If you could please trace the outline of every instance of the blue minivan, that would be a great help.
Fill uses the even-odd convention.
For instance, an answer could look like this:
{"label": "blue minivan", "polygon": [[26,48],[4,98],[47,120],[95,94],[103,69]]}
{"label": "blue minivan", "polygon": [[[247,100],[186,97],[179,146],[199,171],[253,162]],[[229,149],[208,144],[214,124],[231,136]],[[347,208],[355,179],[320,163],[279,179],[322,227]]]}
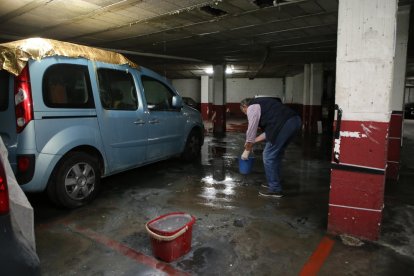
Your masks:
{"label": "blue minivan", "polygon": [[179,155],[185,160],[192,160],[198,156],[204,140],[204,127],[200,113],[182,103],[182,99],[174,88],[165,78],[150,70],[136,65],[120,54],[80,45],[46,39],[35,38],[0,44],[0,134],[9,152],[9,159],[18,181],[25,192],[40,192],[46,190],[50,199],[58,205],[69,208],[79,207],[91,201],[99,190],[100,178]]}

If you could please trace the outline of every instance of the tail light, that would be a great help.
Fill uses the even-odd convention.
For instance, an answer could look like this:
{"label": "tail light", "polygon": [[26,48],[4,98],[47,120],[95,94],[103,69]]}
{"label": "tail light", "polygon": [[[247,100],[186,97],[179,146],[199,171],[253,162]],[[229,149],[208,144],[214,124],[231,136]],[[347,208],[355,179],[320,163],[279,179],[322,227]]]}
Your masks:
{"label": "tail light", "polygon": [[15,77],[14,90],[15,103],[16,123],[16,130],[19,134],[33,118],[32,97],[30,81],[28,65],[22,71],[19,76]]}
{"label": "tail light", "polygon": [[35,155],[29,154],[25,155],[18,155],[16,156],[17,160],[17,169],[16,178],[17,180],[20,185],[25,184],[32,180],[34,174],[35,166]]}
{"label": "tail light", "polygon": [[0,215],[3,215],[9,213],[9,199],[7,182],[7,178],[5,172],[5,170],[1,162],[0,165]]}

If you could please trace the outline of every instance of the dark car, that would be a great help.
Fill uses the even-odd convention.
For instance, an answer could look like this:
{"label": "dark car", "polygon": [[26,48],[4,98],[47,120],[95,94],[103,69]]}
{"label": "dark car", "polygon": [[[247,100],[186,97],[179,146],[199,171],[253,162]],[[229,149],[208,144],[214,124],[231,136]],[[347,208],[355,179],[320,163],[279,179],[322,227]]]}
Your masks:
{"label": "dark car", "polygon": [[404,117],[406,119],[414,119],[414,102],[410,103],[405,104]]}
{"label": "dark car", "polygon": [[[39,259],[35,251],[19,229],[15,218],[12,214],[12,210],[10,207],[10,201],[8,183],[12,176],[14,180],[14,175],[10,176],[9,173],[12,173],[11,169],[8,170],[6,166],[7,159],[1,152],[4,148],[0,148],[0,249],[0,275],[40,275],[40,264]],[[1,138],[0,143],[2,143]]]}
{"label": "dark car", "polygon": [[190,97],[182,97],[184,103],[189,106],[199,111],[201,110],[200,104],[195,101],[195,100]]}

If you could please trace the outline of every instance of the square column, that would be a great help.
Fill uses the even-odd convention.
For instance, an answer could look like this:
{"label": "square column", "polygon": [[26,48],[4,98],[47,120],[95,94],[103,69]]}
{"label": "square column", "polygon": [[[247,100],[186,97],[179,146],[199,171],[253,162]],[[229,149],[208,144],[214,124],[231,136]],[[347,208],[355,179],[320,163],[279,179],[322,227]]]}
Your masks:
{"label": "square column", "polygon": [[306,133],[318,133],[318,121],[321,121],[322,109],[322,103],[323,81],[323,65],[319,63],[320,64],[305,64],[304,69],[304,76],[303,99],[303,109],[302,113],[303,131]]}
{"label": "square column", "polygon": [[395,52],[394,72],[392,93],[391,100],[391,107],[392,113],[390,121],[388,143],[388,153],[386,177],[391,180],[397,181],[399,177],[400,160],[402,141],[403,110],[405,83],[408,36],[410,13],[410,6],[399,7],[397,18],[397,34]]}
{"label": "square column", "polygon": [[391,109],[391,101],[394,67],[396,28],[397,0],[339,0],[338,29],[336,96],[335,102],[342,111],[342,122],[336,120],[335,125],[336,130],[335,135],[331,176],[331,186],[329,203],[328,226],[328,232],[335,234],[348,234],[365,239],[375,240],[379,237],[384,201],[385,174],[387,161],[388,134]]}
{"label": "square column", "polygon": [[210,98],[211,98],[209,94],[210,89],[209,84],[209,76],[207,75],[203,75],[205,76],[201,76],[201,112],[203,120],[207,120],[210,119],[211,109]]}
{"label": "square column", "polygon": [[213,125],[213,133],[219,135],[224,135],[226,130],[226,114],[225,97],[226,99],[225,90],[225,65],[214,65],[213,68],[214,72],[213,79],[213,94],[212,99],[213,97],[212,115],[211,117]]}

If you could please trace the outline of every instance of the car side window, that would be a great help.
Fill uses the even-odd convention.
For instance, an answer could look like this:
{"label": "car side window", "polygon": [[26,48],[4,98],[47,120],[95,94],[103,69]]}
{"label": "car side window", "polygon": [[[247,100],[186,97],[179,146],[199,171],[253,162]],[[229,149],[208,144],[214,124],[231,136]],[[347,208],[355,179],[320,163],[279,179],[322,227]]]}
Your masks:
{"label": "car side window", "polygon": [[104,109],[113,110],[137,110],[138,106],[137,96],[135,86],[132,75],[126,71],[122,71],[118,70],[101,68],[97,70],[98,76],[98,81],[99,85],[100,97],[101,102]]}
{"label": "car side window", "polygon": [[82,65],[66,64],[56,64],[49,67],[45,72],[43,78],[42,86],[44,103],[49,107],[58,108],[93,108],[94,104],[90,80],[87,66]]}
{"label": "car side window", "polygon": [[175,94],[166,85],[159,81],[155,79],[146,76],[142,76],[142,82],[143,86],[148,108],[150,110],[161,110],[165,111],[172,110],[176,110],[172,106],[172,98]]}

